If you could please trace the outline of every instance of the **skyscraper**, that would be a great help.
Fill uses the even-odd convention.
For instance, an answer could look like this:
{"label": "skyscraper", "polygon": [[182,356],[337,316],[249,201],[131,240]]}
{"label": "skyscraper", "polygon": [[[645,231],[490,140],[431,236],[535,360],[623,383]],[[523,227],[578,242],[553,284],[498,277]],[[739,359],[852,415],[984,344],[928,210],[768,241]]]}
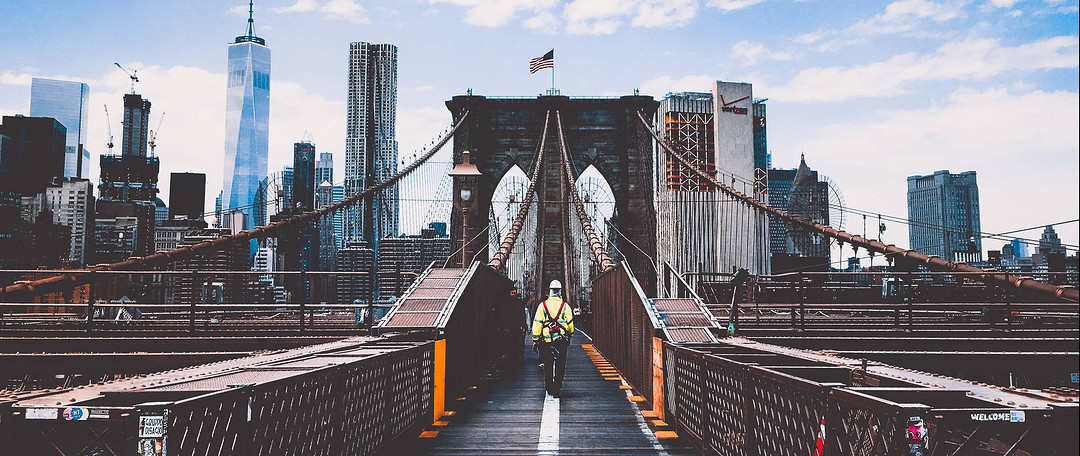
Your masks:
{"label": "skyscraper", "polygon": [[89,86],[85,83],[33,77],[31,87],[30,115],[34,117],[53,117],[67,128],[64,170],[64,177],[89,178],[90,152],[83,147],[87,136],[87,128],[89,93]]}
{"label": "skyscraper", "polygon": [[977,262],[981,260],[981,229],[978,191],[975,171],[952,174],[945,169],[929,175],[908,177],[908,217],[910,221],[909,234],[910,248],[928,255],[935,255],[952,261]]}
{"label": "skyscraper", "polygon": [[181,216],[191,219],[202,220],[204,211],[206,175],[202,173],[171,173],[170,178],[169,217],[174,218]]}
{"label": "skyscraper", "polygon": [[292,188],[292,208],[302,212],[312,210],[314,206],[314,194],[317,183],[315,179],[316,167],[315,155],[317,150],[312,142],[302,141],[294,144]]}
{"label": "skyscraper", "polygon": [[[657,176],[661,181],[656,183],[657,219],[657,259],[661,264],[668,262],[677,271],[719,272],[717,241],[719,226],[717,202],[717,192],[704,180],[659,149],[656,155]],[[716,176],[715,156],[713,95],[709,93],[682,92],[669,94],[661,101],[656,116],[656,124],[667,141],[691,163],[710,176]]]}
{"label": "skyscraper", "polygon": [[123,139],[121,155],[102,155],[100,159],[100,179],[99,186],[101,199],[117,201],[142,201],[155,202],[158,191],[157,184],[160,164],[158,158],[147,156],[148,125],[151,103],[137,94],[125,94],[124,98]]}
{"label": "skyscraper", "polygon": [[22,196],[32,196],[44,191],[54,178],[63,177],[66,139],[66,128],[54,118],[42,117],[4,116],[0,125],[0,135],[8,138],[0,142],[0,187],[18,193]]}
{"label": "skyscraper", "polygon": [[1048,225],[1045,228],[1040,238],[1037,252],[1044,255],[1052,253],[1064,253],[1066,252],[1062,245],[1059,237],[1053,227]]}
{"label": "skyscraper", "polygon": [[333,154],[329,152],[321,152],[315,166],[315,179],[314,181],[316,188],[324,182],[328,182],[333,186]]}
{"label": "skyscraper", "polygon": [[[759,198],[761,194],[755,192],[755,129],[753,119],[752,85],[748,83],[736,83],[717,81],[713,88],[713,95],[716,154],[715,163],[721,181],[734,187],[737,191]],[[762,274],[768,271],[768,244],[766,238],[766,217],[744,205],[727,203],[728,197],[718,192],[722,201],[719,207],[721,224],[718,241],[720,271],[732,272],[737,268],[744,268],[753,274]]]}
{"label": "skyscraper", "polygon": [[[397,49],[395,45],[355,42],[350,44],[345,166],[345,192],[348,197],[396,174],[398,157],[395,131],[397,79]],[[376,249],[379,238],[398,235],[398,192],[395,186],[379,193],[362,204],[347,210],[344,215],[344,242],[371,241]]]}
{"label": "skyscraper", "polygon": [[[253,210],[253,205],[257,202],[261,182],[268,176],[268,136],[271,51],[265,44],[265,40],[255,35],[252,7],[250,2],[247,35],[238,36],[228,47],[228,83],[226,97],[226,131],[222,205],[224,213],[240,212],[244,214],[242,218],[244,226],[232,229],[251,229],[265,223],[264,217],[255,215],[266,212]],[[223,215],[223,226],[229,227],[233,217]]]}
{"label": "skyscraper", "polygon": [[76,178],[59,180],[46,188],[46,201],[53,215],[55,223],[70,228],[70,246],[67,259],[73,266],[82,267],[86,262],[88,251],[92,246],[94,222],[92,218],[95,211],[95,199],[93,195],[93,185],[89,180]]}

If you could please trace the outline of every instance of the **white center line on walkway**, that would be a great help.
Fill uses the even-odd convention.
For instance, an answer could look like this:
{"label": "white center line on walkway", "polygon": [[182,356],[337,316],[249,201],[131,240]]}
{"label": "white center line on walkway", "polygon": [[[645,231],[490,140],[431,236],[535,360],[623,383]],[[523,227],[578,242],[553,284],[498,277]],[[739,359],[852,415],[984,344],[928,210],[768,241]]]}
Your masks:
{"label": "white center line on walkway", "polygon": [[559,455],[559,429],[560,399],[548,394],[545,398],[537,450],[537,455]]}

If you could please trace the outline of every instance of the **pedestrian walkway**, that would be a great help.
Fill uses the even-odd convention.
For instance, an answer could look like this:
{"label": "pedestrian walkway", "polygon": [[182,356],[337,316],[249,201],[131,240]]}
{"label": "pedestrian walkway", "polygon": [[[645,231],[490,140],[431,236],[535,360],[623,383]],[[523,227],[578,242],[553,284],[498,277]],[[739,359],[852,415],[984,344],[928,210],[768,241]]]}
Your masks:
{"label": "pedestrian walkway", "polygon": [[553,455],[603,455],[694,454],[663,422],[648,417],[652,412],[642,410],[634,400],[634,394],[617,375],[603,375],[600,369],[611,371],[599,353],[591,348],[591,340],[579,332],[571,344],[561,398],[546,396],[542,374],[537,367],[537,355],[527,348],[524,363],[504,360],[483,380],[462,399],[447,401],[448,414],[439,422],[425,428],[416,437],[402,438],[385,450],[384,454]]}

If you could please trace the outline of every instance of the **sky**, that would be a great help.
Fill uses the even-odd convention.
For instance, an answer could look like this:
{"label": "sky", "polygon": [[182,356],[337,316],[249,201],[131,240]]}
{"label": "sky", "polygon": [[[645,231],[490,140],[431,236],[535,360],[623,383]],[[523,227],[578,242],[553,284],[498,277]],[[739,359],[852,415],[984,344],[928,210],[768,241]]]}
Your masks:
{"label": "sky", "polygon": [[[715,80],[753,83],[754,98],[768,98],[768,144],[774,168],[795,168],[804,153],[809,166],[828,176],[841,190],[847,207],[906,218],[906,177],[942,170],[978,172],[982,231],[997,233],[1038,226],[1015,236],[1038,239],[1043,225],[1078,219],[1080,204],[1080,24],[1077,3],[1064,0],[901,0],[897,1],[827,0],[260,0],[255,3],[255,29],[272,50],[270,137],[270,170],[291,164],[292,144],[310,134],[319,150],[335,153],[335,180],[343,179],[348,46],[355,41],[396,44],[399,55],[397,133],[403,158],[433,139],[451,122],[444,101],[467,91],[486,96],[536,96],[551,86],[550,72],[528,73],[528,60],[555,49],[555,86],[568,96],[620,96],[635,91],[658,98],[675,91],[708,91]],[[106,153],[107,133],[103,105],[110,107],[112,133],[119,139],[123,96],[131,81],[113,62],[138,71],[137,91],[152,101],[151,129],[161,120],[157,142],[163,200],[168,201],[168,172],[206,172],[208,210],[221,185],[223,167],[226,45],[246,31],[247,2],[210,0],[84,2],[73,0],[38,2],[2,0],[0,60],[0,115],[28,114],[32,76],[83,81],[91,86],[87,148],[93,153],[91,175],[96,182],[98,154]],[[1055,226],[1064,244],[1080,244],[1080,222]],[[883,242],[908,245],[906,226],[888,223]],[[847,231],[862,233],[861,219],[848,215]],[[985,240],[983,250],[1001,248],[1002,241]]]}

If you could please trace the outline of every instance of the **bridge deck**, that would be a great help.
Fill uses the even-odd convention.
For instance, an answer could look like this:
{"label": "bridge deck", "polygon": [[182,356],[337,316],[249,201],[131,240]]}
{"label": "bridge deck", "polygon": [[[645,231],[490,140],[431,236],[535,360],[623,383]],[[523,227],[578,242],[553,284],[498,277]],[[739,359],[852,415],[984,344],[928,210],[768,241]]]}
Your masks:
{"label": "bridge deck", "polygon": [[504,360],[462,400],[448,400],[447,409],[454,412],[435,425],[426,427],[420,436],[402,437],[381,454],[497,454],[501,455],[566,454],[695,454],[682,439],[662,438],[671,428],[643,415],[644,404],[630,402],[631,390],[621,389],[622,381],[605,379],[597,365],[583,346],[590,347],[588,337],[575,337],[570,350],[561,398],[546,396],[541,372],[537,369],[537,356],[527,348],[524,363]]}

